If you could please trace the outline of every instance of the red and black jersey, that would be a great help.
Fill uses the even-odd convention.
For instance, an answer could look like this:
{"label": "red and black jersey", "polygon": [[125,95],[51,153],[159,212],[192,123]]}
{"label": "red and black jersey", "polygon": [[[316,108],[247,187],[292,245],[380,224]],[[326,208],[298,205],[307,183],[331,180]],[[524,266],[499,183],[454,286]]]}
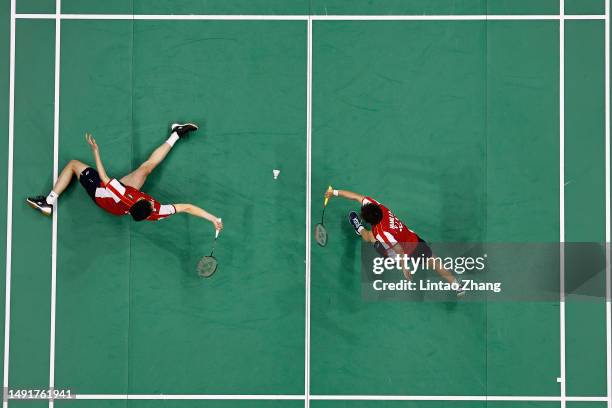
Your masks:
{"label": "red and black jersey", "polygon": [[419,243],[419,238],[417,234],[411,230],[386,207],[371,197],[365,197],[362,202],[362,206],[369,203],[377,204],[382,211],[383,216],[382,221],[372,227],[372,232],[376,240],[382,244],[385,250],[389,250],[396,245],[399,244],[405,249],[407,253],[411,253],[415,247],[415,243]]}
{"label": "red and black jersey", "polygon": [[152,221],[156,221],[167,217],[176,213],[175,207],[171,204],[163,205],[147,194],[130,186],[123,185],[116,179],[111,179],[107,184],[101,183],[95,192],[95,201],[98,206],[111,213],[117,215],[126,215],[133,204],[140,200],[148,200],[152,205],[153,210],[150,216],[145,220]]}

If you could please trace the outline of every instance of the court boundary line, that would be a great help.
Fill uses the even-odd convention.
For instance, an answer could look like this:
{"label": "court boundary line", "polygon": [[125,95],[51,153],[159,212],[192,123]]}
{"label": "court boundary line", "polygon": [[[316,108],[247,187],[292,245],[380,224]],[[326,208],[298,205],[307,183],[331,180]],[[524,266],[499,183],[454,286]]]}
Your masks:
{"label": "court boundary line", "polygon": [[[59,146],[59,122],[60,100],[60,75],[61,53],[61,0],[56,0],[55,29],[54,84],[53,154],[53,183],[57,182],[58,174]],[[51,277],[51,296],[49,354],[49,389],[54,389],[55,383],[55,352],[56,318],[57,258],[57,236],[58,214],[58,203],[55,203],[53,210],[52,224]],[[54,400],[50,399],[48,404],[49,408],[54,408]]]}
{"label": "court boundary line", "polygon": [[565,316],[565,173],[564,169],[565,163],[565,70],[564,62],[565,58],[565,20],[564,18],[565,10],[564,6],[565,0],[559,0],[559,12],[560,16],[559,23],[559,231],[560,253],[559,278],[560,285],[559,292],[559,319],[560,359],[560,371],[558,381],[560,385],[560,408],[566,408],[566,339]]}
{"label": "court boundary line", "polygon": [[[560,15],[335,15],[145,15],[106,14],[61,14],[61,0],[56,0],[56,14],[16,14],[15,0],[11,1],[10,61],[9,98],[9,170],[7,176],[7,250],[6,269],[4,385],[8,387],[8,376],[10,316],[10,286],[12,235],[12,192],[13,170],[14,105],[15,45],[15,24],[17,19],[56,19],[56,54],[54,126],[54,180],[57,180],[57,166],[59,135],[59,58],[61,20],[237,20],[308,21],[307,128],[307,175],[306,288],[307,306],[305,369],[305,395],[268,395],[171,395],[99,394],[81,395],[79,399],[111,399],[115,396],[121,399],[304,399],[308,408],[309,399],[318,400],[455,400],[478,401],[559,401],[564,408],[566,401],[608,401],[608,407],[612,407],[610,326],[610,249],[606,253],[606,290],[608,297],[606,304],[606,336],[608,340],[607,361],[607,397],[568,397],[565,393],[565,327],[564,294],[561,288],[560,312],[561,340],[561,397],[483,396],[331,396],[309,395],[310,370],[310,252],[310,248],[311,164],[312,64],[312,21],[514,21],[535,21],[558,20],[560,24],[560,151],[561,158],[560,173],[561,184],[560,195],[560,230],[561,242],[564,243],[564,127],[564,20],[604,20],[606,36],[605,62],[606,66],[606,116],[606,242],[610,242],[609,128],[609,0],[605,1],[605,15],[564,15],[564,1],[560,0]],[[50,387],[54,386],[55,294],[57,227],[57,212],[53,216],[52,261],[52,302],[50,358]],[[563,289],[564,284],[563,253],[562,248],[561,285]],[[53,407],[53,399],[48,406]],[[8,403],[4,399],[3,407]]]}
{"label": "court boundary line", "polygon": [[605,80],[605,140],[604,144],[605,148],[605,237],[606,246],[605,253],[606,299],[606,339],[607,346],[606,355],[607,403],[608,408],[612,408],[612,310],[611,253],[610,245],[611,237],[611,226],[610,177],[610,0],[604,0],[605,9],[604,32],[605,38],[604,43],[605,67],[604,72]]}
{"label": "court boundary line", "polygon": [[[14,117],[15,87],[15,48],[16,26],[16,0],[11,0],[10,7],[10,34],[9,57],[9,107],[8,130],[7,198],[6,219],[6,248],[5,271],[5,304],[4,339],[3,372],[3,390],[8,390],[10,345],[10,325],[11,303],[11,280],[12,258],[12,215],[13,193],[13,168],[14,138]],[[3,408],[8,408],[8,400],[3,396]]]}
{"label": "court boundary line", "polygon": [[[71,399],[84,400],[299,400],[307,399],[321,401],[491,401],[558,402],[562,401],[562,396],[499,396],[469,395],[465,396],[457,395],[437,395],[433,396],[419,395],[408,396],[402,395],[302,395],[295,394],[279,395],[236,394],[74,394]],[[606,402],[608,397],[579,396],[567,396],[566,400],[572,402]]]}
{"label": "court boundary line", "polygon": [[305,284],[306,297],[305,302],[305,361],[304,368],[305,372],[304,385],[304,390],[305,394],[304,403],[305,408],[309,408],[310,404],[310,330],[311,309],[310,307],[311,297],[311,292],[310,288],[311,280],[311,210],[312,195],[311,174],[312,165],[311,161],[312,145],[312,20],[308,18],[307,25],[307,92],[306,98],[307,106],[307,152],[306,165],[307,169],[306,182],[307,195],[306,210],[306,261]]}
{"label": "court boundary line", "polygon": [[[262,20],[273,21],[501,21],[514,20],[521,21],[532,20],[536,21],[565,19],[572,20],[605,20],[605,15],[569,15],[565,16],[545,14],[539,15],[217,15],[195,14],[89,14],[80,14],[60,13],[60,19],[65,20],[195,20],[217,20],[258,21]],[[56,14],[21,13],[16,15],[16,19],[56,19]]]}

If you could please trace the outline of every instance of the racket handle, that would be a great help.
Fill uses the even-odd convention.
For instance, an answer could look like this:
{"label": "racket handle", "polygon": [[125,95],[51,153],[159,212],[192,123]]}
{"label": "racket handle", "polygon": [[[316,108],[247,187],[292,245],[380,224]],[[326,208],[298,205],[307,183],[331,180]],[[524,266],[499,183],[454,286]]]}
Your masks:
{"label": "racket handle", "polygon": [[[329,199],[328,197],[325,197],[324,204],[324,206],[327,206]],[[331,185],[329,185],[327,191],[331,191],[333,190]]]}
{"label": "racket handle", "polygon": [[[220,229],[216,229],[215,232],[215,239],[218,238],[220,231]],[[221,218],[219,218],[219,221],[221,221]]]}

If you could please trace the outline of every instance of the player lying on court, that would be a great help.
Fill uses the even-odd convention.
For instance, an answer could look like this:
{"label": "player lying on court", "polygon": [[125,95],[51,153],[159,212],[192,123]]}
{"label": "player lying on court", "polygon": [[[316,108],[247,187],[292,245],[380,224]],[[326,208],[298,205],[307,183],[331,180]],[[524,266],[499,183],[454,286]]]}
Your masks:
{"label": "player lying on court", "polygon": [[118,180],[107,175],[100,156],[99,148],[91,134],[85,134],[86,140],[90,146],[95,160],[97,170],[77,160],[71,160],[61,172],[52,190],[47,197],[41,196],[27,198],[27,203],[32,207],[49,216],[53,214],[53,208],[58,198],[68,186],[74,176],[78,178],[80,183],[94,202],[103,209],[115,215],[123,215],[130,214],[135,221],[156,221],[177,213],[185,213],[203,218],[213,223],[216,229],[220,230],[223,226],[220,219],[204,210],[192,204],[161,204],[152,197],[140,191],[147,178],[152,172],[164,159],[178,140],[198,129],[196,124],[171,124],[171,135],[163,144],[153,151],[149,158],[135,170]]}
{"label": "player lying on court", "polygon": [[[371,197],[344,190],[328,189],[325,194],[325,198],[340,197],[360,203],[361,207],[360,214],[364,221],[371,225],[371,231],[364,227],[357,213],[352,210],[349,214],[349,221],[357,235],[361,236],[363,241],[373,243],[379,252],[387,256],[404,255],[411,257],[423,257],[427,259],[434,256],[430,247],[425,241],[409,228],[387,208]],[[449,283],[457,283],[457,295],[460,296],[464,294],[460,283],[451,272],[442,267],[439,263],[433,262],[435,271]],[[411,280],[413,272],[404,267],[403,272],[406,279]]]}

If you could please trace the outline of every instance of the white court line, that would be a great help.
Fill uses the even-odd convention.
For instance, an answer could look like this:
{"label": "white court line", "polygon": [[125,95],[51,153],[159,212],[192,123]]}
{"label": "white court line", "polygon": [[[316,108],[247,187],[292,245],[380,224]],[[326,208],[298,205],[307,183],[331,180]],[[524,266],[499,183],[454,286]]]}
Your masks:
{"label": "white court line", "polygon": [[169,395],[157,394],[75,394],[72,399],[87,400],[305,400],[305,395],[233,395],[227,394],[213,395],[173,394]]}
{"label": "white court line", "polygon": [[[361,401],[448,401],[520,401],[533,402],[544,401],[557,402],[563,399],[558,396],[404,396],[358,395],[354,396],[348,395],[340,395],[336,396],[328,395],[312,395],[311,400],[335,400],[346,401],[350,400]],[[606,397],[567,397],[567,401],[590,402],[598,402],[605,401]]]}
{"label": "white court line", "polygon": [[[54,77],[55,84],[54,91],[54,142],[53,147],[53,182],[57,182],[58,174],[59,131],[60,91],[61,27],[61,0],[56,0],[55,37],[55,54]],[[55,385],[55,345],[56,315],[56,293],[57,259],[57,233],[58,205],[56,201],[53,212],[52,227],[52,251],[51,280],[50,343],[49,368],[49,389],[53,389]],[[54,400],[52,398],[49,402],[49,408],[53,408],[54,404]]]}
{"label": "white court line", "polygon": [[[59,18],[70,20],[243,20],[261,20],[282,21],[301,20],[306,21],[310,20],[321,21],[470,21],[503,20],[534,20],[538,21],[545,20],[561,20],[561,15],[311,15],[200,15],[196,14],[180,15],[159,15],[155,14],[149,15],[113,14],[61,14]],[[606,15],[567,15],[564,19],[581,20],[604,20]],[[18,14],[17,19],[55,19],[55,14]]]}
{"label": "white court line", "polygon": [[560,0],[559,39],[559,147],[559,211],[560,273],[560,300],[559,304],[560,338],[560,382],[561,408],[566,408],[566,363],[565,359],[566,355],[565,304],[565,250],[564,246],[565,238],[565,175],[564,169],[565,157],[565,135],[564,128],[565,100],[564,102],[565,92],[564,83],[565,79],[564,58],[564,29],[565,25],[564,16],[564,0]]}
{"label": "white court line", "polygon": [[[445,396],[441,395],[431,396],[368,395],[309,395],[309,400],[332,401],[518,401],[535,402],[542,401],[559,402],[562,398],[558,396]],[[227,394],[215,395],[171,394],[166,395],[160,394],[75,394],[72,399],[87,400],[306,400],[307,395],[231,395]],[[567,397],[567,401],[578,402],[606,402],[606,397],[575,396]]]}
{"label": "white court line", "polygon": [[[4,350],[3,375],[3,385],[5,392],[8,388],[9,370],[10,332],[11,280],[12,242],[12,213],[13,191],[13,148],[14,132],[15,66],[15,37],[16,33],[15,29],[16,19],[16,0],[11,0],[10,19],[10,45],[9,68],[9,112],[8,135],[8,159],[7,182],[6,239],[5,302]],[[3,408],[7,408],[8,404],[7,400],[3,398]]]}
{"label": "white court line", "polygon": [[611,233],[610,182],[610,80],[610,23],[609,19],[610,11],[610,0],[605,0],[605,224],[605,242],[606,248],[605,252],[606,262],[606,329],[607,349],[606,353],[607,357],[607,386],[608,408],[612,408],[612,310],[611,303],[612,299],[611,280],[611,254],[610,249]]}
{"label": "white court line", "polygon": [[306,164],[307,170],[306,187],[307,191],[306,204],[306,255],[305,286],[306,295],[305,306],[305,361],[304,365],[305,371],[304,387],[305,397],[305,408],[309,408],[310,380],[310,309],[311,295],[310,290],[311,280],[311,200],[312,196],[311,177],[312,127],[312,20],[308,18],[307,25],[307,118],[307,123]]}

